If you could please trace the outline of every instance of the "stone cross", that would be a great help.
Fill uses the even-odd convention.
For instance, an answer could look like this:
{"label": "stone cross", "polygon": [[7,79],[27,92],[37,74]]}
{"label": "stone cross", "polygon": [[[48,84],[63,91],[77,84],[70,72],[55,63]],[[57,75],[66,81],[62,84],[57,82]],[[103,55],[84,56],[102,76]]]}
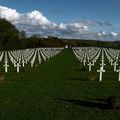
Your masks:
{"label": "stone cross", "polygon": [[101,69],[96,71],[100,73],[99,80],[101,83],[102,79],[102,73],[106,71],[102,68],[104,67],[100,67],[100,68]]}
{"label": "stone cross", "polygon": [[119,73],[118,80],[119,82],[120,80],[120,66],[118,70],[115,71]]}

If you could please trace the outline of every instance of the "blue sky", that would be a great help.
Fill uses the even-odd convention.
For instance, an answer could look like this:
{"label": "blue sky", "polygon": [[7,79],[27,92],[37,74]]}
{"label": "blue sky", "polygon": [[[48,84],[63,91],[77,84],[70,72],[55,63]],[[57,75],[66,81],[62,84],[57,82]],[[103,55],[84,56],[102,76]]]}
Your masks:
{"label": "blue sky", "polygon": [[104,21],[114,23],[120,23],[120,1],[118,0],[0,0],[1,5],[8,7],[13,8],[19,11],[20,12],[28,12],[34,10],[38,10],[44,13],[49,19],[59,23],[60,22],[65,22],[75,20],[86,20],[84,19],[91,20]]}
{"label": "blue sky", "polygon": [[[119,34],[120,30],[120,2],[119,0],[13,0],[0,0],[1,9],[0,10],[0,17],[4,17],[14,24],[20,29],[25,28],[26,32],[31,33],[40,33],[46,35],[55,35],[59,33],[59,36],[67,37],[73,37],[77,38],[82,37],[80,38],[85,38],[85,34],[87,34],[86,37],[94,37],[97,39],[96,36],[98,34],[97,38],[101,37],[101,39],[104,39],[108,35],[118,39]],[[50,23],[47,30],[43,29],[42,30],[43,26],[40,26],[41,29],[36,28],[35,30],[30,30],[36,26],[32,26],[24,23],[25,27],[21,22],[12,22],[15,21],[6,15],[3,15],[7,13],[6,12],[2,13],[2,12],[4,8],[2,7],[6,7],[8,10],[6,11],[9,11],[9,9],[14,9],[19,15],[24,14],[24,18],[26,13],[26,17],[28,17],[28,13],[34,14],[32,12],[36,10],[37,12],[34,12],[35,15],[40,15],[36,13],[39,12],[43,14],[42,15],[41,17],[45,17]],[[52,24],[56,24],[57,25],[53,25],[55,29],[51,28]],[[70,36],[70,32],[75,33]],[[59,26],[63,28],[59,30]],[[69,29],[73,29],[73,31],[67,30]],[[79,33],[83,35],[78,36]],[[34,20],[32,21],[37,21],[33,18]],[[102,34],[104,32],[107,34]],[[41,19],[40,16],[39,19]],[[42,21],[44,24],[43,20]],[[79,30],[78,28],[79,25]],[[91,36],[90,35],[91,32]]]}

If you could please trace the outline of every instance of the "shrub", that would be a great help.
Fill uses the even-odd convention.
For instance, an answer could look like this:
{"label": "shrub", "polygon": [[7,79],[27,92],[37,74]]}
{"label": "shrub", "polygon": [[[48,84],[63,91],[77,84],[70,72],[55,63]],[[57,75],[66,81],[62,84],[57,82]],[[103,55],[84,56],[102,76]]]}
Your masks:
{"label": "shrub", "polygon": [[107,102],[109,107],[113,109],[120,109],[120,96],[110,96],[109,98],[108,96]]}
{"label": "shrub", "polygon": [[5,78],[5,73],[1,72],[0,73],[0,81],[1,81],[5,80],[6,76]]}
{"label": "shrub", "polygon": [[89,76],[88,74],[87,80],[93,81],[98,79],[97,75],[95,74],[90,74]]}

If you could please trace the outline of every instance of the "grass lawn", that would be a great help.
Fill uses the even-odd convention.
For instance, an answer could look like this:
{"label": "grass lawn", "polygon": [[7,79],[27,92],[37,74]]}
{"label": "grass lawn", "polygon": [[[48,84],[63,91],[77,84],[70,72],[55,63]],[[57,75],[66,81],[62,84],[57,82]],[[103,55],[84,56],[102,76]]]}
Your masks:
{"label": "grass lawn", "polygon": [[[108,63],[108,61],[106,61],[105,73],[103,73],[103,80],[101,83],[98,81],[87,81],[87,75],[95,73],[99,76],[99,73],[96,72],[97,69],[99,69],[99,60],[92,69],[92,72],[90,73],[87,71],[81,71],[80,67],[80,63],[73,54],[71,48],[63,51],[58,55],[49,61],[40,65],[36,64],[34,68],[32,68],[28,65],[24,68],[23,72],[17,73],[15,72],[15,68],[11,67],[8,69],[8,73],[6,75],[6,80],[0,82],[0,120],[120,120],[120,110],[116,110],[110,109],[106,106],[105,101],[108,96],[115,95],[120,95],[120,83],[117,81],[118,77],[118,73],[114,73],[112,69],[114,69]],[[2,64],[0,64],[1,72],[3,69]]]}

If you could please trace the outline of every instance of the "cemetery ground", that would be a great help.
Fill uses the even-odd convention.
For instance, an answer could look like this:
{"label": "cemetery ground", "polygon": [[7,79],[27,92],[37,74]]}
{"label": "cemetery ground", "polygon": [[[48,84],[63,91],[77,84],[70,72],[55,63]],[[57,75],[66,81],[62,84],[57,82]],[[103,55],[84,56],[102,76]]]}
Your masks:
{"label": "cemetery ground", "polygon": [[[62,51],[62,52],[50,60],[46,62],[41,64],[35,63],[33,68],[31,69],[29,64],[23,69],[22,69],[20,73],[16,73],[16,69],[12,67],[9,67],[8,73],[5,73],[5,80],[0,80],[0,120],[120,120],[120,110],[112,109],[109,107],[106,101],[109,96],[118,95],[120,94],[120,83],[118,80],[118,73],[113,72],[113,67],[111,67],[106,57],[105,60],[105,73],[103,73],[103,78],[101,82],[99,82],[99,73],[96,72],[100,67],[100,59],[96,62],[94,68],[92,65],[92,71],[88,73],[88,67],[82,69],[83,65],[76,58],[71,49],[67,49]],[[89,81],[88,78],[89,75],[94,75],[98,76],[98,80]],[[0,70],[4,72],[3,64],[4,63],[0,63]]]}

